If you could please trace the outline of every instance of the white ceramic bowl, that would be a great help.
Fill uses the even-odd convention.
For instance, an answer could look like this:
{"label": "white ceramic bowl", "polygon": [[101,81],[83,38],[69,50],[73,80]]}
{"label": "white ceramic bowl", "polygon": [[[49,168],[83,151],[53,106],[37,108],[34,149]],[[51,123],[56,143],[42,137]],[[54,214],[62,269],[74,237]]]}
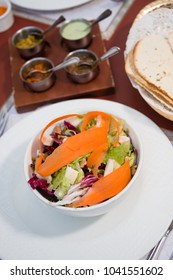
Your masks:
{"label": "white ceramic bowl", "polygon": [[[70,216],[83,217],[88,217],[101,215],[106,213],[112,209],[110,208],[116,207],[117,204],[122,202],[123,204],[123,199],[127,194],[128,196],[128,191],[131,189],[134,184],[136,180],[140,175],[143,159],[143,149],[140,137],[133,127],[129,124],[126,122],[125,128],[128,128],[130,137],[134,146],[137,151],[137,164],[138,166],[136,171],[134,175],[128,184],[120,193],[113,197],[99,204],[88,207],[77,208],[73,208],[61,206],[57,206],[53,203],[43,197],[37,190],[33,190],[30,186],[28,183],[28,185],[32,192],[44,203],[50,206],[52,206],[56,208],[59,213],[65,214]],[[32,162],[32,156],[35,155],[38,147],[39,139],[39,132],[30,142],[28,146],[25,154],[24,163],[24,171],[27,182],[31,177],[32,171],[30,167],[30,165]],[[122,116],[117,116],[120,117]]]}
{"label": "white ceramic bowl", "polygon": [[2,7],[6,7],[6,9],[5,13],[3,13],[0,17],[0,32],[3,32],[9,29],[12,25],[14,21],[13,13],[12,12],[11,3],[9,1],[5,0],[0,0],[0,6]]}

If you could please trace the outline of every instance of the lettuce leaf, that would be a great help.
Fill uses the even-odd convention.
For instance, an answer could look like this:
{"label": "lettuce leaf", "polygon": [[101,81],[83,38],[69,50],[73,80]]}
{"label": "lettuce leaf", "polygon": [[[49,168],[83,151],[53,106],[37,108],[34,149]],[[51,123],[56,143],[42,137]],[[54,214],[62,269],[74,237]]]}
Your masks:
{"label": "lettuce leaf", "polygon": [[116,147],[112,146],[111,145],[105,157],[104,162],[106,165],[108,160],[109,159],[113,159],[121,165],[125,162],[125,157],[128,156],[129,152],[129,148],[130,148],[128,144],[127,146],[127,142],[126,144],[125,142],[120,145]]}

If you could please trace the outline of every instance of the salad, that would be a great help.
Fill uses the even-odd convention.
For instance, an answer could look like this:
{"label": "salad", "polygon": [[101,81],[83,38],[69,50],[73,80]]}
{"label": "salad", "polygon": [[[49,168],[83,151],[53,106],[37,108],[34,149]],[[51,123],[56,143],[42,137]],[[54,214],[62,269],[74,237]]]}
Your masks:
{"label": "salad", "polygon": [[32,158],[32,163],[30,167],[32,170],[32,174],[28,182],[32,189],[36,190],[47,199],[58,206],[71,207],[83,207],[95,205],[104,201],[116,195],[124,189],[135,173],[137,168],[137,152],[129,135],[129,131],[125,127],[125,121],[116,117],[100,111],[91,111],[83,115],[75,114],[71,114],[59,117],[47,124],[40,134],[37,152]]}

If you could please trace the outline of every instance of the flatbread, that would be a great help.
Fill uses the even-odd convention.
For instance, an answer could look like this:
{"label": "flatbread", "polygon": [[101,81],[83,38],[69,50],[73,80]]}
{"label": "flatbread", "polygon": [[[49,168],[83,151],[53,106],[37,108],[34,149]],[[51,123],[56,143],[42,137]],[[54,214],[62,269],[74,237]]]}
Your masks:
{"label": "flatbread", "polygon": [[171,49],[170,44],[168,40],[159,35],[149,35],[143,39],[139,40],[136,44],[133,51],[133,63],[137,73],[150,85],[154,86],[164,97],[168,98],[173,101],[173,53]]}
{"label": "flatbread", "polygon": [[155,98],[170,110],[172,110],[173,112],[173,100],[167,96],[163,95],[154,85],[150,84],[139,75],[134,66],[133,59],[133,51],[132,51],[127,55],[125,65],[125,70],[129,77],[133,79],[136,83],[149,92]]}

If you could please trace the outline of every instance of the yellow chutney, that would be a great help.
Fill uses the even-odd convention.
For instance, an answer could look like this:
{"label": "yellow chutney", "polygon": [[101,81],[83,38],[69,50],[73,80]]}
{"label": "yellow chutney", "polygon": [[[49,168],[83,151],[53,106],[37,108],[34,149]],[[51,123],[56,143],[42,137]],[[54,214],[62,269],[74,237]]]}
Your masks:
{"label": "yellow chutney", "polygon": [[84,37],[89,34],[91,30],[89,22],[81,20],[72,20],[63,27],[61,34],[64,39],[71,40],[78,40]]}

